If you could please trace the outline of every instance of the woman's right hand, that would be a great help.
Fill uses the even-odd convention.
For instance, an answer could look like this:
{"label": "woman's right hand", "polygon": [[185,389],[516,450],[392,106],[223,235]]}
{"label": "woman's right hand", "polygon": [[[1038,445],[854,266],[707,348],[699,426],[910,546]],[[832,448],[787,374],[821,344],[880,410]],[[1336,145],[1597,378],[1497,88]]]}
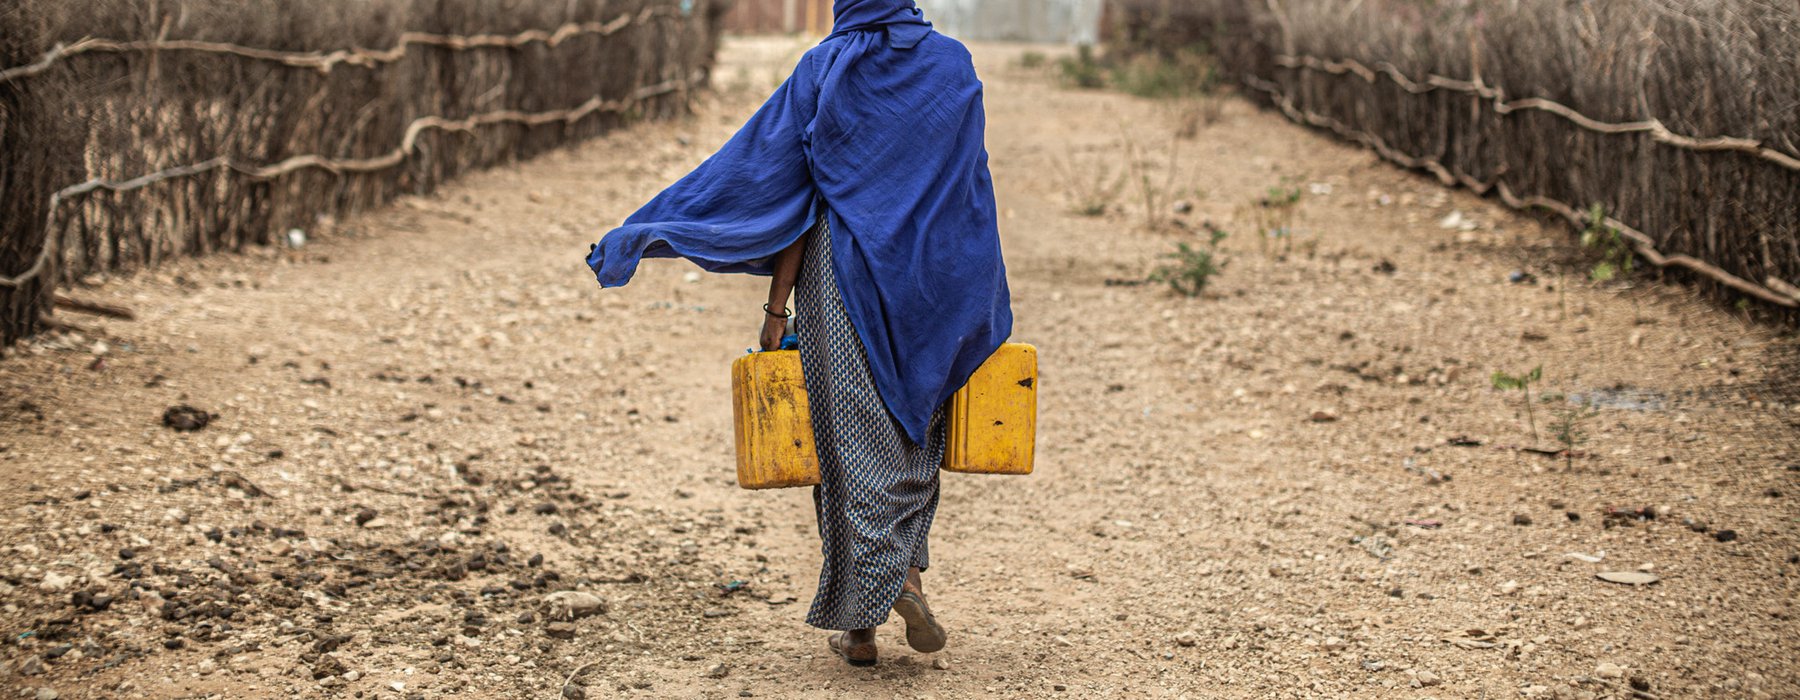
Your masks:
{"label": "woman's right hand", "polygon": [[764,313],[765,325],[761,334],[761,346],[763,351],[771,351],[779,349],[787,332],[787,323],[788,319],[774,316]]}

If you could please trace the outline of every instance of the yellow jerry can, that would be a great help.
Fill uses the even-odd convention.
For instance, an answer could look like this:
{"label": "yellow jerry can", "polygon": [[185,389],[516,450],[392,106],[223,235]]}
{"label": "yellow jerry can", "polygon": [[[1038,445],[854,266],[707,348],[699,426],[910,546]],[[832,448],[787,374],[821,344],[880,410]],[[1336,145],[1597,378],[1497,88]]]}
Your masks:
{"label": "yellow jerry can", "polygon": [[979,368],[964,387],[951,400],[947,447],[943,469],[963,473],[1027,475],[1033,471],[1037,409],[1037,351],[1033,345],[1009,343],[1004,345]]}
{"label": "yellow jerry can", "polygon": [[732,385],[739,482],[741,488],[755,490],[810,486],[822,483],[800,355],[798,351],[772,351],[745,355],[734,362],[732,368]]}

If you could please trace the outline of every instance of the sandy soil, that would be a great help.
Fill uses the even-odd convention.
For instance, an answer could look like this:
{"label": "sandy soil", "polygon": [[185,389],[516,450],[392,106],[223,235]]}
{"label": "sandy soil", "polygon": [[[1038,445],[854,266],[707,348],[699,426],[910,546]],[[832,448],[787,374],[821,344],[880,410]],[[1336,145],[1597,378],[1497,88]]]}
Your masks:
{"label": "sandy soil", "polygon": [[[92,332],[39,338],[0,364],[0,618],[3,685],[34,698],[1075,697],[1799,697],[1800,344],[1670,286],[1587,282],[1563,232],[1414,176],[1236,100],[1192,141],[1175,138],[1181,109],[1116,94],[1063,90],[1050,71],[1019,66],[1020,47],[979,47],[1020,339],[1043,351],[1038,473],[1025,479],[947,475],[927,587],[953,636],[950,650],[928,657],[904,651],[896,624],[882,628],[885,662],[874,671],[845,668],[801,620],[819,560],[807,492],[742,493],[734,485],[727,367],[760,327],[759,280],[697,276],[686,263],[651,262],[629,289],[601,292],[579,261],[597,235],[729,137],[800,51],[791,41],[734,41],[695,119],[634,129],[347,221],[320,223],[305,248],[213,257],[73,291],[136,309],[137,322],[81,320]],[[1570,459],[1517,449],[1556,446],[1544,424],[1567,400],[1537,405],[1534,443],[1519,394],[1493,390],[1489,375],[1539,367],[1542,392],[1598,399],[1587,442]],[[1199,300],[1134,283],[1206,220],[1228,229],[1228,268]],[[1261,250],[1246,205],[1281,182],[1303,187],[1294,252]],[[1074,214],[1080,180],[1100,172],[1154,174],[1163,224],[1149,227],[1139,189],[1127,186],[1099,217]],[[547,598],[561,589],[595,594],[605,609],[568,622]],[[164,409],[183,403],[215,415],[203,430],[165,428]],[[1598,572],[1652,572],[1654,585],[1608,584]]]}

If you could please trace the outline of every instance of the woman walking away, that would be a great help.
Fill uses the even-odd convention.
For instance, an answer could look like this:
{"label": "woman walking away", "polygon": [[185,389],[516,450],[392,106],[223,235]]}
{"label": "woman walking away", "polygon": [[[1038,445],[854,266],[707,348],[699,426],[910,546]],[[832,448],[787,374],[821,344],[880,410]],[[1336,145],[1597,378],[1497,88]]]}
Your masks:
{"label": "woman walking away", "polygon": [[940,465],[945,452],[945,403],[1010,335],[1012,319],[985,148],[982,88],[965,47],[932,29],[912,0],[836,0],[834,32],[802,58],[792,76],[722,150],[606,235],[587,258],[603,287],[627,284],[642,257],[683,257],[713,272],[744,272],[774,276],[763,314],[762,348],[775,349],[786,331],[789,293],[797,294],[797,326],[823,481],[814,492],[824,563],[807,623],[828,630],[830,648],[852,665],[869,666],[878,660],[874,631],[894,610],[905,620],[907,644],[922,653],[943,649],[947,636],[927,605],[920,574],[928,568],[927,540],[938,501]]}

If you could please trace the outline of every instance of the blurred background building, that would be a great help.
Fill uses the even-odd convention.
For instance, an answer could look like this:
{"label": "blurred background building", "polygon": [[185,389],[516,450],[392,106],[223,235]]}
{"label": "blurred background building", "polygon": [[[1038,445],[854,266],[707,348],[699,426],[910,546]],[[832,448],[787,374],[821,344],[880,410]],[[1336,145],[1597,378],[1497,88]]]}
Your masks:
{"label": "blurred background building", "polygon": [[[992,40],[1052,43],[1094,43],[1098,41],[1104,0],[920,0],[919,4],[938,30],[962,40]],[[801,33],[820,35],[828,33],[832,20],[832,0],[737,0],[726,19],[725,32],[740,34]]]}

